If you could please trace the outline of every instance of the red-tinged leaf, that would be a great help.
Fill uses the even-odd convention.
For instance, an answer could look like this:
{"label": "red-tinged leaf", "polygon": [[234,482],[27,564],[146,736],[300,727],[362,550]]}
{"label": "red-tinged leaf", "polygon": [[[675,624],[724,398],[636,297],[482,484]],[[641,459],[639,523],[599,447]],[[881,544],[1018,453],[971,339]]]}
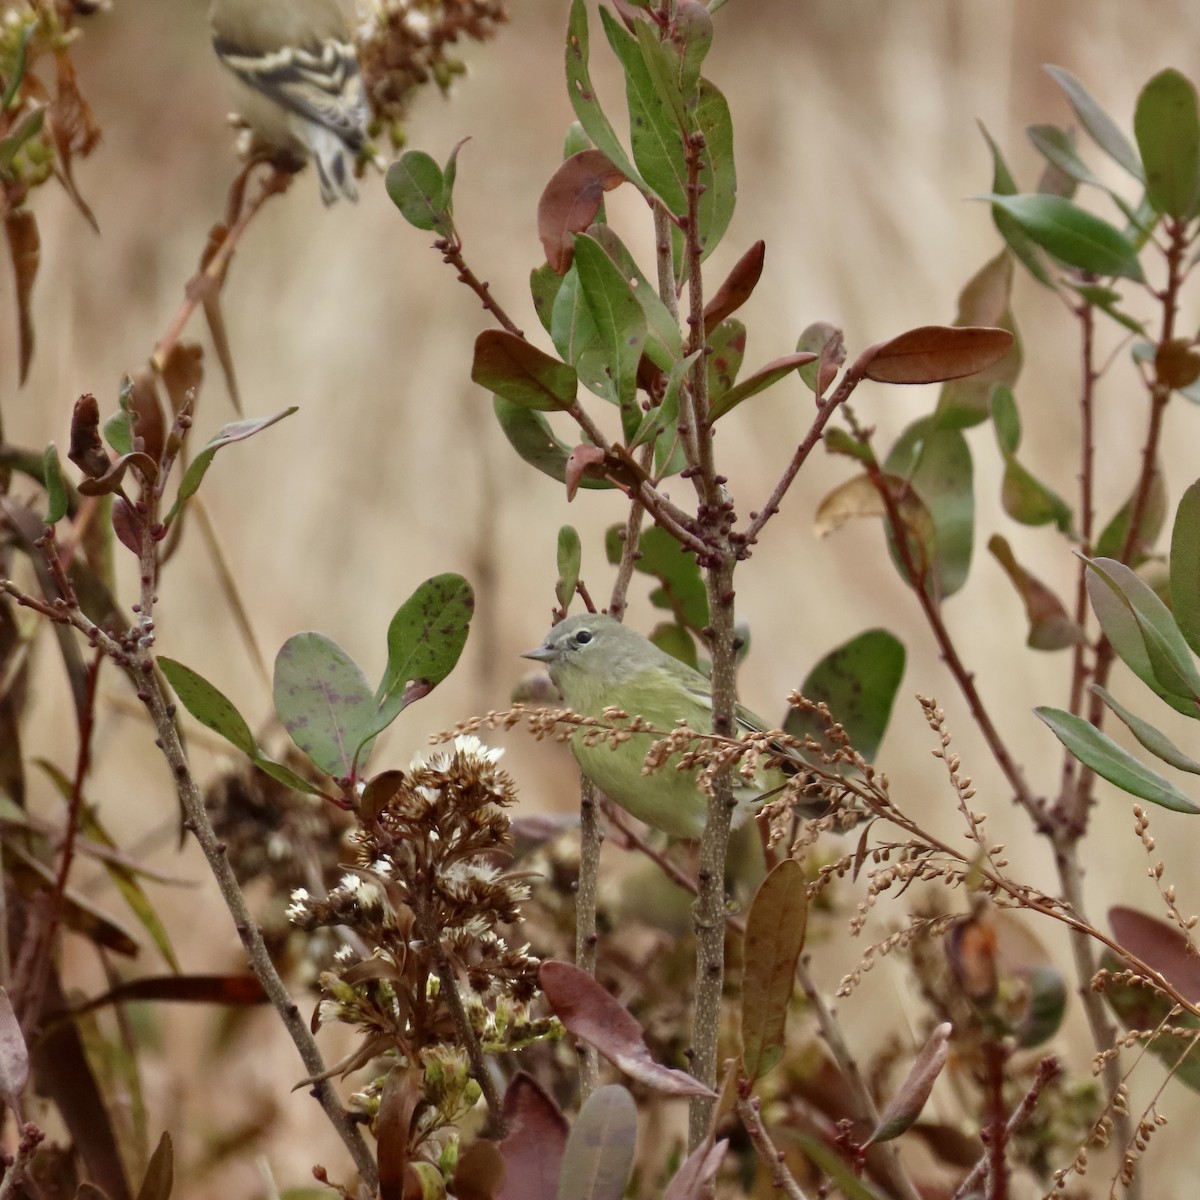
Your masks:
{"label": "red-tinged leaf", "polygon": [[29,1071],[29,1056],[24,1036],[5,989],[0,986],[0,1098],[11,1107],[22,1094],[28,1081]]}
{"label": "red-tinged leaf", "polygon": [[1159,382],[1173,389],[1186,388],[1200,378],[1200,354],[1191,340],[1186,338],[1177,338],[1160,345],[1155,354],[1155,369]]}
{"label": "red-tinged leaf", "polygon": [[1002,535],[996,534],[988,542],[988,549],[999,562],[1023,601],[1029,626],[1027,645],[1039,650],[1058,650],[1087,640],[1083,632],[1071,618],[1057,595],[1017,563],[1010,546]]}
{"label": "red-tinged leaf", "polygon": [[972,375],[995,364],[1011,350],[1014,340],[1012,334],[1005,329],[984,327],[923,326],[906,332],[893,339],[864,351],[856,364],[866,378],[890,384],[923,384],[940,382]]}
{"label": "red-tinged leaf", "polygon": [[568,1123],[554,1101],[535,1079],[524,1072],[518,1072],[507,1087],[503,1103],[503,1113],[508,1132],[498,1148],[506,1167],[506,1179],[497,1200],[555,1200],[562,1159],[569,1133]]}
{"label": "red-tinged leaf", "polygon": [[548,182],[539,200],[537,215],[538,232],[549,264],[559,276],[565,274],[572,261],[574,235],[587,229],[597,216],[605,193],[614,189],[626,180],[626,175],[611,163],[603,153],[595,149],[581,151],[563,162]]}
{"label": "red-tinged leaf", "polygon": [[79,483],[78,490],[81,495],[96,496],[114,493],[121,485],[126,472],[132,468],[136,468],[142,480],[152,485],[157,478],[159,465],[145,453],[134,452],[121,455],[111,463],[108,469],[103,475],[86,478]]}
{"label": "red-tinged leaf", "polygon": [[419,1069],[396,1066],[388,1074],[383,1085],[375,1127],[380,1181],[379,1192],[380,1200],[402,1200],[406,1194],[405,1179],[410,1162],[410,1137],[413,1118],[422,1097],[423,1072]]}
{"label": "red-tinged leaf", "polygon": [[173,1169],[173,1144],[169,1132],[164,1130],[147,1166],[147,1169],[137,1196],[137,1200],[169,1200],[172,1192],[174,1180]]}
{"label": "red-tinged leaf", "polygon": [[142,520],[122,496],[116,496],[113,501],[112,514],[113,531],[120,542],[136,556],[140,558],[142,546]]}
{"label": "red-tinged leaf", "polygon": [[569,407],[576,397],[577,373],[573,367],[543,352],[523,338],[502,329],[492,329],[481,332],[476,339],[471,375],[474,382],[514,403],[539,411],[560,411]]}
{"label": "red-tinged leaf", "polygon": [[569,1031],[593,1046],[622,1071],[653,1089],[674,1095],[692,1095],[715,1096],[712,1091],[690,1075],[658,1064],[651,1058],[643,1040],[644,1034],[640,1023],[590,975],[571,964],[548,960],[542,964],[539,973],[539,981],[548,1003]]}
{"label": "red-tinged leaf", "polygon": [[728,1141],[724,1139],[713,1144],[707,1139],[695,1148],[680,1167],[663,1194],[663,1200],[700,1200],[709,1194],[708,1185],[714,1180],[728,1149]]}
{"label": "red-tinged leaf", "polygon": [[636,1141],[637,1110],[631,1095],[620,1085],[607,1085],[594,1092],[583,1105],[571,1131],[564,1154],[557,1196],[559,1200],[622,1200],[631,1172]]}
{"label": "red-tinged leaf", "polygon": [[791,353],[770,362],[732,387],[714,400],[709,409],[709,424],[713,423],[748,398],[768,388],[801,366],[817,361],[818,355],[810,353]]}
{"label": "red-tinged leaf", "polygon": [[451,1191],[456,1200],[497,1200],[501,1195],[506,1176],[505,1163],[495,1143],[481,1138],[467,1146],[461,1153],[454,1171],[451,1187]]}
{"label": "red-tinged leaf", "polygon": [[751,296],[761,277],[765,255],[765,242],[759,240],[736,263],[725,280],[706,305],[704,311],[704,327],[706,337],[723,320],[742,307]]}
{"label": "red-tinged leaf", "polygon": [[213,1004],[229,1007],[250,1007],[268,1003],[268,998],[256,976],[246,974],[242,975],[153,976],[126,981],[95,997],[71,1007],[69,1014],[76,1017],[106,1006],[134,1002],[196,1003]]}
{"label": "red-tinged leaf", "polygon": [[899,1136],[917,1120],[931,1092],[933,1085],[948,1059],[950,1036],[953,1028],[949,1022],[944,1022],[935,1028],[914,1063],[907,1078],[888,1106],[866,1145],[887,1141]]}
{"label": "red-tinged leaf", "polygon": [[23,384],[27,376],[34,350],[35,338],[32,310],[32,290],[40,262],[40,238],[35,215],[26,209],[6,214],[5,229],[14,276],[18,329],[18,381]]}
{"label": "red-tinged leaf", "polygon": [[741,1016],[742,1056],[747,1078],[753,1082],[769,1072],[784,1057],[786,1014],[794,990],[796,965],[805,941],[807,914],[807,886],[803,868],[793,859],[785,859],[766,876],[753,900],[747,917],[743,954],[744,961]]}
{"label": "red-tinged leaf", "polygon": [[572,500],[585,477],[594,478],[603,478],[603,465],[605,461],[605,453],[598,447],[586,444],[582,444],[575,447],[568,456],[565,466],[565,480],[568,502]]}
{"label": "red-tinged leaf", "polygon": [[1181,994],[1193,1004],[1200,1004],[1200,959],[1189,950],[1187,937],[1175,926],[1126,906],[1114,906],[1108,910],[1108,921],[1116,940],[1153,970],[1158,972]]}

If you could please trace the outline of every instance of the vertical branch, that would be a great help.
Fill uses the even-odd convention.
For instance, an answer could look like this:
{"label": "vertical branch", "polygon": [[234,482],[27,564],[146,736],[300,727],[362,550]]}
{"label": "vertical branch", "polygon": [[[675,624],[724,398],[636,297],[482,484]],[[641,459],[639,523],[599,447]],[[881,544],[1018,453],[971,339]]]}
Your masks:
{"label": "vertical branch", "polygon": [[[598,802],[594,785],[581,775],[580,784],[581,847],[576,900],[576,936],[575,965],[594,977],[596,968],[598,879],[600,852],[603,839]],[[597,1052],[590,1044],[579,1042],[576,1047],[579,1058],[581,1100],[585,1100],[598,1088],[599,1076]]]}

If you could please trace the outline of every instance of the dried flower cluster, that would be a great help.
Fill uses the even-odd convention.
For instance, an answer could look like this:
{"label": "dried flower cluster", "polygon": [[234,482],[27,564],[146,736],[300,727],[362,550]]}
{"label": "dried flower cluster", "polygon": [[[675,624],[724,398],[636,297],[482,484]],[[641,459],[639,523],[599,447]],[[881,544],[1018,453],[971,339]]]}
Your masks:
{"label": "dried flower cluster", "polygon": [[[514,1049],[557,1032],[552,1022],[531,1019],[527,1006],[536,994],[537,961],[524,948],[511,949],[497,927],[518,923],[530,889],[527,875],[503,869],[511,840],[506,807],[516,799],[512,781],[496,764],[502,751],[487,749],[474,737],[461,737],[449,751],[415,759],[408,771],[388,771],[369,782],[361,797],[358,828],[350,835],[356,862],[322,901],[300,888],[293,893],[289,916],[300,929],[341,926],[345,941],[332,969],[321,974],[321,998],[316,1021],[357,1024],[365,1035],[360,1048],[340,1065],[347,1071],[385,1054],[387,1068],[420,1068],[424,1073],[424,1114],[418,1140],[462,1117],[480,1095],[472,1058],[483,1052]],[[357,1098],[359,1104],[375,1115],[386,1069]]]}
{"label": "dried flower cluster", "polygon": [[371,111],[377,125],[371,133],[386,132],[393,146],[398,147],[406,141],[402,125],[417,88],[432,80],[444,93],[465,68],[462,62],[447,52],[461,37],[481,42],[493,37],[497,26],[508,19],[502,0],[375,0],[371,16],[360,29],[357,39],[359,61]]}

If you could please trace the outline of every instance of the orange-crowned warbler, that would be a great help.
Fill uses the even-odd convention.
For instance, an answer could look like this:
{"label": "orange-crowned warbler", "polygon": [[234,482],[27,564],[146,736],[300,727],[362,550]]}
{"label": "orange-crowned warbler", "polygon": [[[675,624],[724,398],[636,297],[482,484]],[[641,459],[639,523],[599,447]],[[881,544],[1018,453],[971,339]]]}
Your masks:
{"label": "orange-crowned warbler", "polygon": [[[606,615],[588,613],[569,617],[551,629],[542,645],[522,655],[545,664],[566,705],[580,717],[601,718],[605,708],[617,707],[631,717],[639,716],[659,730],[672,732],[680,721],[698,733],[712,733],[712,692],[709,678],[664,652],[646,638]],[[707,814],[708,798],[698,784],[695,771],[679,771],[671,759],[660,769],[643,774],[643,765],[650,747],[662,734],[638,733],[614,747],[602,738],[594,745],[587,745],[588,727],[580,727],[571,737],[572,750],[583,774],[632,816],[657,829],[677,837],[694,838],[702,833]],[[762,769],[751,784],[734,774],[734,795],[740,811],[783,787],[785,776],[779,769]],[[737,732],[766,731],[772,728],[740,704],[736,710]]]}
{"label": "orange-crowned warbler", "polygon": [[351,167],[366,141],[367,105],[346,15],[338,0],[214,0],[210,14],[214,50],[234,77],[239,115],[252,134],[251,152],[264,153],[285,170],[299,170],[310,156],[317,166],[323,202],[330,205],[340,194],[352,200],[358,198]]}

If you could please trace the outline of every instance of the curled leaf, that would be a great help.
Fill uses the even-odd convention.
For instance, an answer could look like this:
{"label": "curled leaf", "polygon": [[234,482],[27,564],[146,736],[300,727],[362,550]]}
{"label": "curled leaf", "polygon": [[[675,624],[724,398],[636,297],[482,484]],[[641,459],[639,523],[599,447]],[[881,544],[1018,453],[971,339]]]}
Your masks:
{"label": "curled leaf", "polygon": [[563,162],[548,182],[539,200],[537,215],[538,232],[549,264],[558,275],[564,274],[570,266],[573,255],[574,235],[587,229],[597,217],[605,192],[613,190],[627,178],[600,150],[583,150]]}

